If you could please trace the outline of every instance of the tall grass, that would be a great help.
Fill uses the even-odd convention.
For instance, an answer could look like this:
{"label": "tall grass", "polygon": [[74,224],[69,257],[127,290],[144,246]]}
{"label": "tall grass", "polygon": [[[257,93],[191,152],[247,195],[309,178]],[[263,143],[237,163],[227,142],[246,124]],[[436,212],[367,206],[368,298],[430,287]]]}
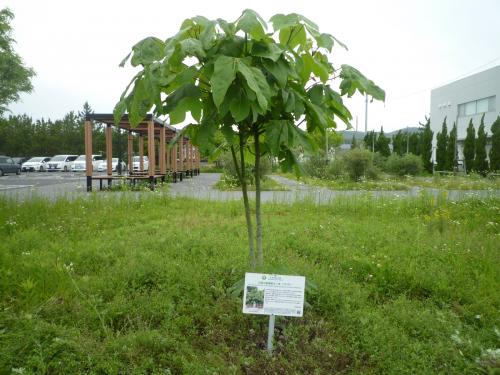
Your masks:
{"label": "tall grass", "polygon": [[292,373],[419,373],[494,373],[500,346],[500,267],[498,254],[500,238],[500,199],[468,200],[456,203],[423,195],[416,199],[373,199],[368,196],[338,199],[323,207],[306,202],[291,205],[269,204],[264,207],[266,272],[304,275],[310,281],[304,318],[277,320],[276,355],[272,360],[265,355],[266,317],[242,315],[241,302],[227,291],[245,275],[247,261],[244,219],[240,202],[222,203],[170,198],[160,194],[120,194],[51,202],[37,199],[22,204],[0,199],[0,373],[170,373],[174,374],[239,373],[257,374]]}

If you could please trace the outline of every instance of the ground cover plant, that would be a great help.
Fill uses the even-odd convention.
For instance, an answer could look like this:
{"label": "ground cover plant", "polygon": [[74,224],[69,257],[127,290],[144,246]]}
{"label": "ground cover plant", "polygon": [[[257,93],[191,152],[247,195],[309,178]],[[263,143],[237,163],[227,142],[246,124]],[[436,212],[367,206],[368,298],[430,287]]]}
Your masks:
{"label": "ground cover plant", "polygon": [[471,200],[453,203],[423,195],[415,199],[390,200],[361,197],[340,199],[322,207],[306,202],[289,205],[266,205],[263,218],[271,234],[263,237],[268,257],[264,271],[307,276],[308,285],[304,318],[277,319],[276,354],[271,360],[265,352],[267,317],[242,315],[242,299],[231,294],[232,286],[242,278],[247,267],[244,221],[239,202],[222,203],[170,198],[163,194],[98,194],[71,201],[59,200],[54,202],[35,200],[22,203],[0,199],[0,373],[75,374],[81,373],[188,374],[265,374],[288,373],[321,374],[344,373],[371,374],[459,374],[494,373],[498,370],[500,342],[500,266],[498,257],[500,200]]}
{"label": "ground cover plant", "polygon": [[[240,191],[241,187],[238,179],[233,176],[226,174],[222,174],[220,180],[213,186],[219,190],[228,191]],[[290,190],[286,187],[268,176],[263,176],[261,179],[261,184],[260,189],[263,191],[285,191]],[[250,184],[246,186],[248,191],[255,191],[256,189],[255,184]]]}

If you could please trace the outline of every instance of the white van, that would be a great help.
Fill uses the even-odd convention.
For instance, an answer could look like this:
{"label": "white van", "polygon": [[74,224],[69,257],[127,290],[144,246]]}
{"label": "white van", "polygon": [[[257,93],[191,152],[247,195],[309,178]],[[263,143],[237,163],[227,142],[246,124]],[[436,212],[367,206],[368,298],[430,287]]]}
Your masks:
{"label": "white van", "polygon": [[78,156],[76,155],[57,155],[53,157],[46,163],[46,170],[50,172],[51,171],[62,171],[66,172],[70,171],[72,163],[73,163]]}
{"label": "white van", "polygon": [[[82,172],[86,171],[86,155],[81,155],[72,163],[71,170],[71,171],[76,172]],[[103,159],[103,156],[99,155],[92,155],[92,160],[93,170],[96,171],[99,164]]]}

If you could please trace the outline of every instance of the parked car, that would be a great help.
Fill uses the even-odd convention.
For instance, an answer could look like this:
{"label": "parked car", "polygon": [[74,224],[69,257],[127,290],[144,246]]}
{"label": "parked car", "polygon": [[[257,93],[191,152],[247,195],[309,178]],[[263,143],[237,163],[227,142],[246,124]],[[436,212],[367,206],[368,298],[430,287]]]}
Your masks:
{"label": "parked car", "polygon": [[21,165],[29,159],[31,158],[28,157],[12,157],[12,161],[13,160],[15,164],[17,164]]}
{"label": "parked car", "polygon": [[75,155],[57,155],[53,157],[52,157],[47,164],[47,171],[63,171],[65,172],[70,171],[72,163],[79,156]]}
{"label": "parked car", "polygon": [[[81,172],[86,171],[86,155],[81,155],[72,163],[71,170],[74,172],[83,171]],[[104,158],[100,155],[92,155],[92,160],[93,170],[96,170],[98,165],[103,159]]]}
{"label": "parked car", "polygon": [[[106,171],[107,169],[107,162],[106,160],[102,160],[98,165],[97,169],[99,172]],[[117,171],[118,163],[118,158],[112,158],[112,171],[116,172]],[[125,162],[122,159],[121,164],[121,168],[122,172],[125,172],[127,170],[127,166]]]}
{"label": "parked car", "polygon": [[7,156],[0,156],[0,176],[2,176],[7,173],[16,173],[18,176],[21,172],[21,166],[13,161],[13,159]]}
{"label": "parked car", "polygon": [[22,171],[37,171],[42,172],[46,170],[46,164],[50,159],[50,157],[34,157],[23,163],[21,167]]}
{"label": "parked car", "polygon": [[[135,171],[139,171],[140,167],[140,157],[138,156],[134,156],[133,159],[133,170]],[[143,170],[148,170],[149,166],[149,161],[147,156],[143,156]]]}

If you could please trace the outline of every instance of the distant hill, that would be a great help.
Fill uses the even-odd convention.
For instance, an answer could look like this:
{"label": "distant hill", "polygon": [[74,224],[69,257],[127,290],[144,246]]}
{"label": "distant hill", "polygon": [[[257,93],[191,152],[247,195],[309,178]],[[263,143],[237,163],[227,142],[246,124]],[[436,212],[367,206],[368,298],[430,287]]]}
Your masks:
{"label": "distant hill", "polygon": [[[365,132],[361,131],[355,132],[357,131],[349,130],[345,130],[343,131],[338,131],[338,133],[343,135],[344,143],[346,143],[350,144],[354,134],[357,141],[361,141],[363,140],[365,136]],[[417,127],[407,127],[409,128],[404,128],[396,130],[391,132],[385,133],[386,136],[390,138],[394,135],[400,130],[404,133],[406,133],[407,129],[410,134],[417,132],[423,128]],[[378,134],[377,130],[375,133]]]}

